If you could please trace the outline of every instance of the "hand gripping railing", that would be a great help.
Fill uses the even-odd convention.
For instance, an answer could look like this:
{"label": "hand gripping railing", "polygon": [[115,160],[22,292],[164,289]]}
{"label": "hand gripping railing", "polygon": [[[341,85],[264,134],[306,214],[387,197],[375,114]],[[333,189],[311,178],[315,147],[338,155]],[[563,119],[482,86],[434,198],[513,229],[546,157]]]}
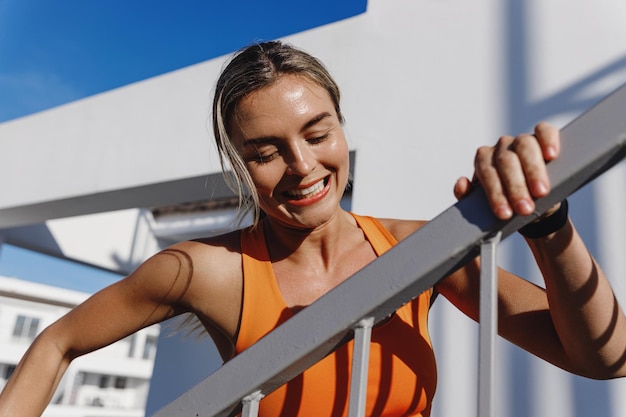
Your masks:
{"label": "hand gripping railing", "polygon": [[235,409],[242,409],[244,416],[256,416],[260,399],[299,374],[331,352],[341,340],[355,336],[349,411],[349,416],[363,416],[369,345],[372,326],[461,266],[477,255],[482,245],[483,267],[481,274],[481,314],[479,381],[479,417],[493,416],[493,391],[496,310],[495,291],[497,283],[495,271],[495,245],[500,238],[505,238],[546,210],[623,159],[626,154],[626,87],[625,85],[562,129],[561,156],[547,166],[553,189],[548,196],[536,201],[537,210],[534,216],[517,217],[505,222],[498,220],[492,215],[480,188],[473,192],[350,278],[227,363],[206,379],[157,413],[154,417],[174,417],[227,416]]}

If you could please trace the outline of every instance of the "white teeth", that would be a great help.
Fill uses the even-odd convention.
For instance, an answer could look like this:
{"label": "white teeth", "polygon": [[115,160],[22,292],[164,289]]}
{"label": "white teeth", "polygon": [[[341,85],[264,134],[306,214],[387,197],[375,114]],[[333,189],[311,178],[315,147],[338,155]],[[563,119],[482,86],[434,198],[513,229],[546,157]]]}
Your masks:
{"label": "white teeth", "polygon": [[324,181],[320,180],[315,184],[309,187],[301,189],[291,190],[286,193],[291,197],[295,197],[304,198],[318,193],[323,190],[324,186]]}

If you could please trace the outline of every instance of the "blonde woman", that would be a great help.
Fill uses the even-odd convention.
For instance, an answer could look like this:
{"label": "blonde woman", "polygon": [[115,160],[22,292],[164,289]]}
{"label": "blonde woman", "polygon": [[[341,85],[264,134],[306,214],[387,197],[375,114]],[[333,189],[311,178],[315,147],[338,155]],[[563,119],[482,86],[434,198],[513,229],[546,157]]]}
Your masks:
{"label": "blonde woman", "polygon": [[[43,412],[68,364],[75,358],[123,338],[144,327],[184,313],[193,313],[211,336],[225,362],[355,273],[398,242],[421,227],[426,222],[373,218],[344,211],[339,203],[349,179],[349,161],[338,87],[322,64],[309,54],[280,42],[265,42],[238,51],[218,79],[213,109],[214,132],[230,185],[240,195],[242,210],[253,210],[254,226],[211,238],[181,242],[153,256],[128,277],[99,292],[41,333],[23,358],[0,397],[0,417],[37,416]],[[545,290],[506,271],[499,270],[499,334],[524,349],[572,373],[600,379],[625,376],[626,321],[607,280],[569,220],[565,201],[523,231],[545,279]],[[427,327],[428,311],[435,294],[440,294],[475,320],[478,312],[478,262],[477,258],[410,302],[373,330],[369,379],[367,416],[429,416],[436,385],[436,367]],[[533,213],[533,199],[547,195],[550,188],[544,161],[559,157],[559,131],[542,122],[531,135],[503,136],[494,147],[481,147],[475,155],[475,176],[485,190],[494,213],[501,219]],[[350,349],[345,345],[261,401],[260,416],[346,416]],[[461,177],[453,188],[459,199],[469,191],[470,181]]]}

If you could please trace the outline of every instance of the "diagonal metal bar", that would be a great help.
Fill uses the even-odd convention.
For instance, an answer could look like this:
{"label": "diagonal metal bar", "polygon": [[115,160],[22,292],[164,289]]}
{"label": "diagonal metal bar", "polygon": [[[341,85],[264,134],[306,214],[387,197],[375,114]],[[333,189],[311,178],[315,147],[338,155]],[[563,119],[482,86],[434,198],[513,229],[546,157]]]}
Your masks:
{"label": "diagonal metal bar", "polygon": [[[347,338],[352,337],[351,330],[364,317],[374,317],[376,323],[477,255],[480,242],[500,230],[504,239],[536,216],[516,217],[506,222],[499,221],[491,214],[482,191],[478,188],[472,194],[446,210],[422,228],[333,290],[299,313],[232,360],[196,386],[157,413],[155,417],[212,416],[227,415],[246,396],[257,391],[266,395],[317,362]],[[537,216],[624,158],[626,151],[626,85],[606,98],[561,130],[563,142],[561,157],[547,166],[553,186],[550,195],[537,201]]]}
{"label": "diagonal metal bar", "polygon": [[480,301],[479,316],[480,320],[479,333],[478,403],[478,417],[495,417],[495,378],[496,344],[498,312],[497,308],[498,302],[497,296],[498,292],[497,261],[497,248],[502,236],[499,231],[495,236],[488,238],[480,247],[481,264],[480,279]]}

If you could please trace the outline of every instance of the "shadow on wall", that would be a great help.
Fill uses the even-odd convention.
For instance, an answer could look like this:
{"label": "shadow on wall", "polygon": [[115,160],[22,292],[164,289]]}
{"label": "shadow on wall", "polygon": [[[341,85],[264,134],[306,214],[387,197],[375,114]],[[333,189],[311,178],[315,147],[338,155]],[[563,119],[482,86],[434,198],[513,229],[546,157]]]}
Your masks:
{"label": "shadow on wall", "polygon": [[[506,91],[508,99],[508,118],[506,126],[509,132],[524,132],[538,121],[566,114],[580,114],[602,99],[606,93],[589,94],[598,83],[626,70],[626,56],[617,60],[573,84],[541,100],[531,100],[529,96],[529,82],[531,63],[528,52],[531,46],[529,29],[531,28],[529,13],[530,3],[521,1],[510,0],[506,3],[505,20],[508,26],[506,49],[507,70]],[[508,414],[512,417],[526,417],[532,414],[531,405],[537,402],[533,381],[538,377],[533,374],[532,360],[526,352],[512,348],[509,358],[511,370],[509,381],[503,381],[502,387],[509,392],[507,396],[510,400]],[[593,416],[614,416],[608,383],[604,381],[596,381],[568,374],[567,378],[569,390],[568,396],[573,402],[571,408],[574,417]],[[571,215],[579,232],[593,254],[599,251],[597,225],[598,209],[594,191],[595,183],[591,183],[571,196]],[[529,277],[537,273],[534,261],[525,243],[519,238],[506,243],[510,256],[506,268],[522,276]]]}
{"label": "shadow on wall", "polygon": [[529,96],[530,87],[529,83],[531,63],[529,56],[529,50],[531,46],[529,30],[533,26],[529,21],[529,2],[509,0],[506,6],[506,22],[509,29],[506,33],[508,37],[506,44],[506,73],[509,77],[505,82],[505,93],[508,100],[508,118],[506,126],[510,132],[523,132],[533,126],[536,122],[562,114],[581,114],[602,99],[609,91],[592,94],[594,86],[616,75],[626,74],[626,56],[622,57],[561,90],[554,93],[540,100],[531,100]]}
{"label": "shadow on wall", "polygon": [[[175,331],[179,319],[175,318],[163,323],[157,347],[157,353],[145,414],[149,417],[199,383],[221,366],[222,362],[219,354],[213,342],[208,336],[204,337],[193,335],[187,335],[184,329],[178,332]],[[194,361],[184,360],[184,358],[202,358],[202,361]],[[159,360],[159,357],[168,358],[168,360]],[[171,360],[177,357],[181,360]]]}

